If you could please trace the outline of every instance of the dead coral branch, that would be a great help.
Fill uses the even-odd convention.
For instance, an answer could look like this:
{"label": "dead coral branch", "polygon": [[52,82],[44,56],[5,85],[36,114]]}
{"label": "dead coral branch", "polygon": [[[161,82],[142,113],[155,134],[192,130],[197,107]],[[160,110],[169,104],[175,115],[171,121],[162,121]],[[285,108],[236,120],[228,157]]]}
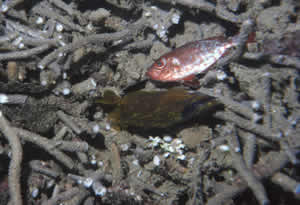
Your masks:
{"label": "dead coral branch", "polygon": [[9,124],[9,123],[2,113],[2,111],[0,111],[0,129],[8,141],[11,148],[11,160],[9,168],[8,180],[9,186],[9,190],[11,199],[11,203],[15,205],[21,205],[23,204],[22,200],[21,187],[20,181],[21,175],[21,164],[23,156],[23,151],[21,143],[19,138],[16,133]]}

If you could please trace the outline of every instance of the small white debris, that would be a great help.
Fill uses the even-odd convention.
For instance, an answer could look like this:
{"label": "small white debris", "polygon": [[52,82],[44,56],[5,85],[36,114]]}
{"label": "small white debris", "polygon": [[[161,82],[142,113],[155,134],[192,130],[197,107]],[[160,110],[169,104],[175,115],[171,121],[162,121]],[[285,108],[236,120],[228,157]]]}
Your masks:
{"label": "small white debris", "polygon": [[105,126],[105,130],[108,131],[111,129],[111,125],[108,123],[106,123]]}
{"label": "small white debris", "polygon": [[158,24],[154,24],[153,27],[154,30],[157,30],[159,26]]}
{"label": "small white debris", "polygon": [[36,20],[36,24],[39,25],[44,23],[44,19],[42,17],[38,17]]}
{"label": "small white debris", "polygon": [[96,88],[97,84],[95,80],[92,78],[90,80],[92,85]]}
{"label": "small white debris", "polygon": [[104,165],[103,161],[98,161],[97,165],[99,166],[97,167],[102,167]]}
{"label": "small white debris", "polygon": [[115,46],[122,43],[124,41],[121,39],[113,42],[113,46]]}
{"label": "small white debris", "polygon": [[31,195],[34,199],[35,198],[39,195],[39,189],[38,188],[34,188],[31,193]]}
{"label": "small white debris", "polygon": [[257,101],[253,101],[251,104],[252,109],[256,111],[257,111],[261,108],[261,104]]}
{"label": "small white debris", "polygon": [[55,90],[53,91],[56,96],[59,96],[60,94],[58,90]]}
{"label": "small white debris", "polygon": [[167,31],[168,30],[162,29],[161,29],[157,31],[157,35],[161,38],[162,38],[162,39],[166,37]]}
{"label": "small white debris", "polygon": [[176,139],[171,143],[177,145],[178,145],[183,143],[181,139]]}
{"label": "small white debris", "polygon": [[165,142],[171,142],[172,141],[172,137],[170,136],[164,136],[163,139]]}
{"label": "small white debris", "polygon": [[171,153],[167,152],[163,154],[164,158],[167,158],[171,155],[169,154]]}
{"label": "small white debris", "polygon": [[63,76],[62,74],[63,79],[67,79],[67,77],[68,77],[66,72],[63,72]]}
{"label": "small white debris", "polygon": [[37,67],[42,70],[46,67],[45,66],[41,64],[40,63]]}
{"label": "small white debris", "polygon": [[241,152],[241,150],[239,146],[235,147],[234,148],[234,152],[238,152],[236,153]]}
{"label": "small white debris", "polygon": [[129,150],[130,145],[128,144],[121,144],[120,147],[121,151],[125,152]]}
{"label": "small white debris", "polygon": [[58,32],[62,32],[64,28],[62,24],[61,23],[57,23],[55,28],[56,28],[57,33]]}
{"label": "small white debris", "polygon": [[183,151],[181,150],[185,148],[185,145],[183,144],[178,144],[175,149],[177,150],[175,151]]}
{"label": "small white debris", "polygon": [[183,161],[184,160],[186,159],[186,156],[184,155],[178,155],[176,158]]}
{"label": "small white debris", "polygon": [[291,125],[294,127],[297,125],[298,120],[296,119],[292,120],[290,120]]}
{"label": "small white debris", "polygon": [[256,123],[262,119],[262,116],[256,113],[254,113],[252,117],[252,121]]}
{"label": "small white debris", "polygon": [[[12,152],[10,150],[7,154],[7,155],[10,159],[12,155]],[[1,117],[2,115],[2,111],[0,115]]]}
{"label": "small white debris", "polygon": [[173,146],[168,143],[165,143],[161,145],[161,148],[165,150],[166,152],[175,153],[176,151],[176,150]]}
{"label": "small white debris", "polygon": [[41,83],[42,86],[47,86],[47,84],[48,84],[46,80],[42,80]]}
{"label": "small white debris", "polygon": [[153,163],[155,166],[159,166],[161,161],[159,157],[160,156],[155,155],[153,159]]}
{"label": "small white debris", "polygon": [[177,150],[177,154],[181,155],[185,153],[184,152],[183,150]]}
{"label": "small white debris", "polygon": [[156,147],[160,144],[162,143],[162,142],[161,138],[157,137],[153,138],[151,135],[149,138],[150,141],[153,141],[147,146],[155,148]]}
{"label": "small white debris", "polygon": [[89,177],[87,178],[83,181],[83,185],[87,188],[91,187],[94,182],[92,178]]}
{"label": "small white debris", "polygon": [[61,51],[59,54],[58,52],[58,57],[63,57],[64,55],[63,51],[62,53]]}
{"label": "small white debris", "polygon": [[59,43],[63,48],[66,44],[64,41],[60,40]]}
{"label": "small white debris", "polygon": [[46,185],[46,188],[50,188],[54,186],[55,182],[53,179],[51,180],[49,180]]}
{"label": "small white debris", "polygon": [[142,201],[143,199],[140,195],[136,195],[135,198],[137,201]]}
{"label": "small white debris", "polygon": [[151,17],[152,15],[152,13],[150,11],[146,11],[144,14],[145,17]]}
{"label": "small white debris", "polygon": [[[154,139],[151,135],[148,140],[152,142],[148,145],[148,146],[153,148],[159,146],[163,151],[164,152],[162,156],[165,158],[168,158],[171,154],[175,154],[175,157],[180,157],[177,159],[184,160],[185,160],[184,152],[186,152],[184,150],[186,146],[181,139],[174,139],[173,141],[171,136],[164,136],[162,140],[160,137],[154,137]],[[153,159],[153,163],[157,166],[158,166],[160,162],[160,158],[157,156],[156,155]]]}
{"label": "small white debris", "polygon": [[1,12],[3,12],[3,13],[7,11],[8,11],[9,8],[8,7],[4,2],[1,7]]}
{"label": "small white debris", "polygon": [[19,49],[23,49],[25,47],[24,43],[21,42],[18,46]]}
{"label": "small white debris", "polygon": [[96,196],[101,196],[101,197],[105,195],[107,192],[106,186],[105,188],[101,183],[96,181],[93,185],[92,187],[94,192]]}
{"label": "small white debris", "polygon": [[94,133],[98,133],[100,130],[100,126],[97,124],[96,124],[92,126],[92,132]]}
{"label": "small white debris", "polygon": [[71,89],[69,88],[64,88],[62,92],[64,96],[65,95],[69,95],[71,93]]}
{"label": "small white debris", "polygon": [[217,71],[216,76],[219,81],[225,81],[223,80],[227,79],[228,76],[227,75],[224,71]]}
{"label": "small white debris", "polygon": [[12,45],[17,46],[19,46],[20,42],[21,43],[23,39],[22,37],[17,37],[12,43]]}
{"label": "small white debris", "polygon": [[180,20],[180,14],[179,16],[176,12],[175,15],[174,13],[171,19],[172,23],[174,24],[178,24]]}
{"label": "small white debris", "polygon": [[230,150],[229,146],[224,144],[225,145],[222,145],[218,146],[219,149],[224,152],[228,152]]}
{"label": "small white debris", "polygon": [[96,165],[97,164],[97,160],[93,159],[89,162],[93,165]]}
{"label": "small white debris", "polygon": [[168,151],[170,146],[170,144],[168,143],[163,143],[159,146],[166,151]]}
{"label": "small white debris", "polygon": [[93,31],[94,29],[94,27],[92,23],[90,22],[86,27],[87,30],[89,31]]}
{"label": "small white debris", "polygon": [[139,161],[136,159],[132,161],[132,164],[136,166],[140,166]]}
{"label": "small white debris", "polygon": [[0,94],[0,104],[4,104],[9,102],[8,96],[4,94]]}

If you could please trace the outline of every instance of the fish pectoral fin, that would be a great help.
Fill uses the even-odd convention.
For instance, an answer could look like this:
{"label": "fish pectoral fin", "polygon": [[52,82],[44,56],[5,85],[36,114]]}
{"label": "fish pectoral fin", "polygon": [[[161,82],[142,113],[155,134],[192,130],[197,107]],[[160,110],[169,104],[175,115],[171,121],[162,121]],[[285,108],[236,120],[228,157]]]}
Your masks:
{"label": "fish pectoral fin", "polygon": [[182,83],[187,86],[194,88],[199,88],[200,86],[200,84],[198,80],[195,75],[190,75],[182,79]]}

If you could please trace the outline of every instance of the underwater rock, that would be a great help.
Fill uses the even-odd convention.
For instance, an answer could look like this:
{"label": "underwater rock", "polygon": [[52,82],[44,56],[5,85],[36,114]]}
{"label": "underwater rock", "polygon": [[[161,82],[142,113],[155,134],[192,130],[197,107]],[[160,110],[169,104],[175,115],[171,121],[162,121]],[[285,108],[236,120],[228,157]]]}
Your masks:
{"label": "underwater rock", "polygon": [[[134,128],[148,129],[157,128],[159,129],[171,127],[179,123],[187,121],[197,116],[203,115],[205,117],[217,108],[220,104],[215,98],[196,92],[192,92],[185,90],[182,88],[174,88],[167,91],[138,91],[127,94],[121,99],[117,107],[113,111],[109,113],[108,117],[113,126],[121,129]],[[106,91],[110,94],[104,94],[104,98],[96,101],[98,103],[106,102],[103,104],[108,104],[108,100],[105,99],[105,96],[109,96],[112,100],[112,104],[115,104],[115,98],[112,98],[111,91]]]}

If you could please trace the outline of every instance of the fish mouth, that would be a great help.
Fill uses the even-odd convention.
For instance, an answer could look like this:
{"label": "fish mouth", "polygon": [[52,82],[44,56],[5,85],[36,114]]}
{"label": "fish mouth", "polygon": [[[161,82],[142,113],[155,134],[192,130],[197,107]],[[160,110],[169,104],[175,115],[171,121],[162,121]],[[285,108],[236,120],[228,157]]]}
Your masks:
{"label": "fish mouth", "polygon": [[172,75],[171,77],[170,73],[163,72],[159,70],[153,69],[151,69],[146,72],[146,76],[148,76],[151,80],[155,81],[164,82],[172,82],[177,80],[173,80]]}
{"label": "fish mouth", "polygon": [[146,73],[146,77],[147,75],[150,79],[154,80],[157,80],[159,78],[160,74],[160,73],[152,69],[149,69]]}

